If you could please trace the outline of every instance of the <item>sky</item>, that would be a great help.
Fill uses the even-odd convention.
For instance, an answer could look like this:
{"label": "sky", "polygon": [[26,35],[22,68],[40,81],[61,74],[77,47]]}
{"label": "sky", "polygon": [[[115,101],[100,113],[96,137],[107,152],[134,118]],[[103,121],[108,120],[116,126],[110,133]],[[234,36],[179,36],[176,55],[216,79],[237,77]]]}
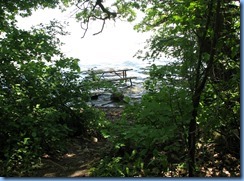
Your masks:
{"label": "sky", "polygon": [[99,34],[94,36],[93,34],[99,32],[102,26],[100,22],[92,22],[89,26],[88,32],[84,38],[81,38],[84,32],[81,28],[79,23],[75,19],[70,17],[71,9],[63,13],[57,9],[47,9],[43,10],[36,10],[31,17],[23,18],[18,18],[18,26],[21,28],[28,29],[32,26],[41,23],[47,23],[54,18],[61,21],[65,21],[69,23],[69,25],[66,30],[70,32],[71,34],[60,39],[66,44],[62,47],[62,51],[67,55],[75,58],[79,58],[81,63],[87,64],[90,63],[101,63],[118,62],[137,59],[133,57],[138,50],[144,48],[146,39],[150,37],[150,33],[139,33],[133,30],[133,24],[127,22],[123,22],[119,20],[106,22],[103,32]]}

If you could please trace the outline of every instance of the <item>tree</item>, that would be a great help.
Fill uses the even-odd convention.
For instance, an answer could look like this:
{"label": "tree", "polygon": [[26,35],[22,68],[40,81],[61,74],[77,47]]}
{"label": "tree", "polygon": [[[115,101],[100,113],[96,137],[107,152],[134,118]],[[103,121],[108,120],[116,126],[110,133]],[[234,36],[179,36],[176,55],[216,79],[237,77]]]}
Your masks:
{"label": "tree", "polygon": [[[183,75],[188,81],[192,96],[192,117],[189,124],[188,140],[189,160],[189,176],[194,176],[195,172],[195,155],[196,133],[199,128],[197,128],[197,120],[199,116],[199,107],[202,100],[202,96],[205,91],[205,86],[211,81],[213,81],[213,74],[217,71],[216,67],[222,67],[221,71],[228,72],[233,76],[234,74],[238,77],[239,73],[235,71],[239,69],[239,43],[239,19],[237,19],[237,15],[239,12],[239,7],[235,1],[227,2],[219,0],[215,1],[200,1],[196,2],[188,1],[166,1],[162,3],[153,1],[152,3],[152,7],[147,9],[146,16],[143,21],[138,27],[145,31],[145,30],[156,29],[157,33],[153,38],[150,45],[151,53],[145,58],[155,58],[160,56],[161,51],[171,56],[176,57],[182,62],[183,71],[185,71]],[[226,43],[230,41],[226,32],[232,32],[233,44],[227,48]],[[231,70],[224,71],[228,69],[224,64],[225,61],[229,61],[236,65]],[[239,105],[237,96],[237,100],[231,109],[235,109]],[[222,82],[223,77],[217,79]],[[237,80],[235,86],[239,85]],[[235,91],[239,95],[238,90]]]}
{"label": "tree", "polygon": [[16,28],[15,15],[29,16],[33,10],[39,7],[55,7],[59,5],[59,1],[39,1],[5,1],[1,2],[0,13],[1,26],[0,27],[0,94],[0,122],[1,126],[0,131],[0,172],[2,176],[26,176],[32,173],[33,169],[40,164],[40,159],[43,154],[48,154],[56,156],[65,151],[68,138],[76,135],[85,136],[98,128],[98,121],[102,119],[101,115],[86,104],[89,90],[89,84],[80,80],[79,71],[78,59],[70,58],[65,57],[60,50],[61,41],[54,35],[65,35],[66,33],[62,25],[55,21],[51,21],[49,25],[41,25],[28,31]]}
{"label": "tree", "polygon": [[[207,136],[207,129],[210,125],[214,125],[210,130],[220,132],[223,136],[225,131],[230,125],[234,125],[230,135],[233,139],[238,139],[240,135],[240,119],[239,115],[240,101],[239,87],[240,73],[240,19],[239,14],[240,6],[240,2],[235,0],[231,1],[216,0],[212,1],[208,0],[192,1],[185,0],[165,1],[131,1],[117,0],[111,7],[116,15],[121,13],[121,17],[127,17],[129,13],[134,18],[135,12],[132,8],[145,12],[145,18],[134,28],[140,31],[154,31],[154,35],[149,41],[149,50],[144,57],[144,59],[156,59],[161,57],[163,53],[170,57],[177,58],[177,68],[181,71],[176,75],[187,82],[186,90],[188,90],[191,101],[191,115],[185,124],[188,126],[188,166],[189,176],[196,176],[195,163],[197,133],[206,132]],[[161,80],[166,70],[163,70],[160,76],[160,70],[156,77]],[[227,115],[227,111],[224,113],[225,117],[220,116],[223,110],[231,110]],[[97,13],[92,7],[90,10]],[[213,118],[213,121],[206,121]],[[237,87],[233,91],[232,87]],[[100,13],[104,12],[101,8]],[[129,10],[125,10],[127,6]],[[174,75],[172,71],[170,74]]]}

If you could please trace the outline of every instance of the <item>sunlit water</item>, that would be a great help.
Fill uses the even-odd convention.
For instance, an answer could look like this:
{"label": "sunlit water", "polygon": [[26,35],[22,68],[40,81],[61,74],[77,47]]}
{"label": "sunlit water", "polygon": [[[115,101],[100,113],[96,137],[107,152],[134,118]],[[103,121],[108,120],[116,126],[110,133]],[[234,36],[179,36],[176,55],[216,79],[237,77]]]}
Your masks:
{"label": "sunlit water", "polygon": [[[140,100],[142,96],[146,91],[143,86],[143,83],[149,75],[149,68],[152,64],[152,62],[144,61],[140,60],[130,60],[132,61],[126,60],[128,61],[118,62],[114,62],[110,61],[106,62],[80,62],[80,66],[82,71],[85,71],[93,69],[94,70],[105,70],[103,71],[114,69],[114,70],[125,69],[132,69],[134,70],[127,71],[127,77],[137,77],[137,79],[132,79],[132,86],[130,86],[130,81],[126,82],[123,86],[119,86],[119,90],[123,93],[125,97],[129,97],[131,101],[131,103],[140,101]],[[97,99],[93,100],[90,101],[90,104],[94,106],[103,107],[119,107],[123,106],[123,103],[119,102],[115,102],[110,99],[111,93],[112,92],[106,91],[100,93]],[[155,64],[162,65],[166,63],[166,61],[156,61],[158,62],[153,62]]]}

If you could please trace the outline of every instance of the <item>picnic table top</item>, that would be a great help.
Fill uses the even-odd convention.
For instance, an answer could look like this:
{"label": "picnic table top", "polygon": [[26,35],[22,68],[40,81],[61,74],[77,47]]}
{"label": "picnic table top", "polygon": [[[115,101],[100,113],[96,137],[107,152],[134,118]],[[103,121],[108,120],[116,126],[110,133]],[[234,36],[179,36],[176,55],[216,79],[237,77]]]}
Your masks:
{"label": "picnic table top", "polygon": [[120,72],[134,70],[130,68],[126,68],[124,69],[117,69],[103,70],[89,70],[85,72],[88,73],[94,73],[98,74],[107,73]]}

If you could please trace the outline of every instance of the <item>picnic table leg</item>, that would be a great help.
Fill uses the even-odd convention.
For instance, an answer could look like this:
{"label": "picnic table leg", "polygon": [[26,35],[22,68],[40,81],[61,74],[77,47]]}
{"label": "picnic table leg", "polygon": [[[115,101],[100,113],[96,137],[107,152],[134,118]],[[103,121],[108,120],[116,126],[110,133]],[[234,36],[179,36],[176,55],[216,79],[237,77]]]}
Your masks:
{"label": "picnic table leg", "polygon": [[102,73],[100,77],[100,79],[102,78],[106,78],[104,76],[104,73]]}
{"label": "picnic table leg", "polygon": [[132,85],[132,79],[130,79],[131,87]]}
{"label": "picnic table leg", "polygon": [[126,70],[124,70],[122,71],[123,75],[123,78],[126,78]]}

